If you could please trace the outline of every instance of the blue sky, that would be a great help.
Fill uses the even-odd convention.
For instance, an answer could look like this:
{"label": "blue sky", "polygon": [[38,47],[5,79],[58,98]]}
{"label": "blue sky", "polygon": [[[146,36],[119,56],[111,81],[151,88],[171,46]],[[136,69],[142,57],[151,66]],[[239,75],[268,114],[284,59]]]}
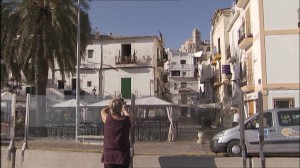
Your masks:
{"label": "blue sky", "polygon": [[201,33],[201,40],[209,40],[209,33],[211,25],[211,20],[216,9],[226,8],[231,7],[231,4],[236,0],[122,0],[92,0],[90,3],[90,7],[89,14],[91,25],[93,29],[97,28],[101,34],[105,34],[112,33],[117,35],[132,36],[138,35],[143,36],[154,35],[159,36],[159,31],[162,33],[165,40],[166,47],[169,48],[178,49],[183,42],[192,37],[192,30],[196,27]]}

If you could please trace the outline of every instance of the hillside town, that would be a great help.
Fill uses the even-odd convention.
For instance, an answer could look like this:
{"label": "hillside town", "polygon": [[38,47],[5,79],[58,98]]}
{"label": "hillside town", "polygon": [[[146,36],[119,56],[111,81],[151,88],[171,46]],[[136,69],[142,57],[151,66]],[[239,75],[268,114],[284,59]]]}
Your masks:
{"label": "hillside town", "polygon": [[[218,9],[211,15],[210,39],[201,39],[201,31],[196,28],[191,30],[191,37],[182,43],[180,48],[166,48],[164,34],[160,32],[156,35],[130,36],[111,33],[104,34],[98,29],[91,31],[79,63],[74,65],[72,73],[63,70],[69,66],[60,69],[65,62],[51,62],[46,83],[45,95],[38,95],[38,86],[33,83],[26,82],[27,73],[23,72],[21,78],[13,77],[13,66],[9,66],[1,59],[1,139],[11,137],[11,116],[16,117],[14,124],[15,129],[14,136],[45,137],[54,139],[83,140],[98,141],[103,135],[103,123],[100,117],[100,110],[108,105],[113,98],[121,98],[125,100],[130,111],[134,116],[135,128],[133,138],[137,141],[198,141],[199,132],[206,132],[214,135],[219,131],[231,128],[234,120],[233,109],[240,109],[243,103],[244,115],[245,119],[258,114],[260,105],[264,110],[284,108],[299,108],[300,103],[299,46],[300,20],[299,1],[293,0],[289,1],[251,0],[237,0],[232,5],[226,8]],[[259,93],[262,93],[263,104],[259,105]],[[46,100],[42,106],[45,110],[38,108],[42,99]],[[299,125],[299,110],[297,120]],[[93,136],[90,140],[87,136]],[[36,129],[41,126],[41,130]]]}

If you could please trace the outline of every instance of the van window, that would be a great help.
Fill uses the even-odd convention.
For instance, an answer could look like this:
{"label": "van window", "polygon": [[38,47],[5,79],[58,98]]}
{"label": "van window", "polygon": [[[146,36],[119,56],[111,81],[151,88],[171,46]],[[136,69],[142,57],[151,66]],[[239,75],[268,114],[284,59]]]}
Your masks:
{"label": "van window", "polygon": [[[257,115],[245,124],[245,129],[258,129],[259,127],[259,115]],[[272,112],[271,114],[271,112],[267,112],[265,113],[264,114],[264,118],[263,120],[264,124],[264,128],[268,128],[273,126]]]}
{"label": "van window", "polygon": [[282,111],[278,112],[278,118],[280,127],[281,126],[299,126],[300,122],[299,121],[299,112],[298,110],[294,110],[292,111]]}

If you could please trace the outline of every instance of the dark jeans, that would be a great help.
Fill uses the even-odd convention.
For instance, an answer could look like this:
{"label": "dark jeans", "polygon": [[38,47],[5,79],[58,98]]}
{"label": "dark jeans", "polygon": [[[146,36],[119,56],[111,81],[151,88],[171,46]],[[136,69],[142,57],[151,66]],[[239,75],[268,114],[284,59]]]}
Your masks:
{"label": "dark jeans", "polygon": [[125,165],[111,164],[104,164],[104,168],[129,168],[129,165]]}

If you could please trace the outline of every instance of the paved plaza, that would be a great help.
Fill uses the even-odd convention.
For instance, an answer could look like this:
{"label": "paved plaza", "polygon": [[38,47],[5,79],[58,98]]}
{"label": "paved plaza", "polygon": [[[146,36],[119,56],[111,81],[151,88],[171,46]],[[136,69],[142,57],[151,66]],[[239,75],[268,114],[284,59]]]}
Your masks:
{"label": "paved plaza", "polygon": [[[204,143],[199,144],[195,141],[178,141],[176,142],[136,142],[134,146],[135,152],[133,163],[133,166],[137,168],[174,168],[182,168],[186,167],[197,168],[229,168],[242,167],[242,158],[233,158],[225,157],[221,154],[210,153],[208,141],[204,141]],[[88,168],[101,168],[104,166],[100,161],[103,146],[99,145],[84,144],[73,140],[53,139],[46,139],[35,139],[29,140],[29,149],[25,149],[24,161],[21,161],[21,151],[22,141],[17,141],[16,144],[17,149],[16,162],[16,168],[79,168],[83,167]],[[270,158],[266,158],[266,168],[299,168],[299,157],[272,157]],[[11,162],[7,160],[7,143],[2,142],[1,151],[1,168],[11,168]],[[260,167],[260,158],[256,158],[251,161],[247,158],[247,167],[252,163],[252,167]]]}

